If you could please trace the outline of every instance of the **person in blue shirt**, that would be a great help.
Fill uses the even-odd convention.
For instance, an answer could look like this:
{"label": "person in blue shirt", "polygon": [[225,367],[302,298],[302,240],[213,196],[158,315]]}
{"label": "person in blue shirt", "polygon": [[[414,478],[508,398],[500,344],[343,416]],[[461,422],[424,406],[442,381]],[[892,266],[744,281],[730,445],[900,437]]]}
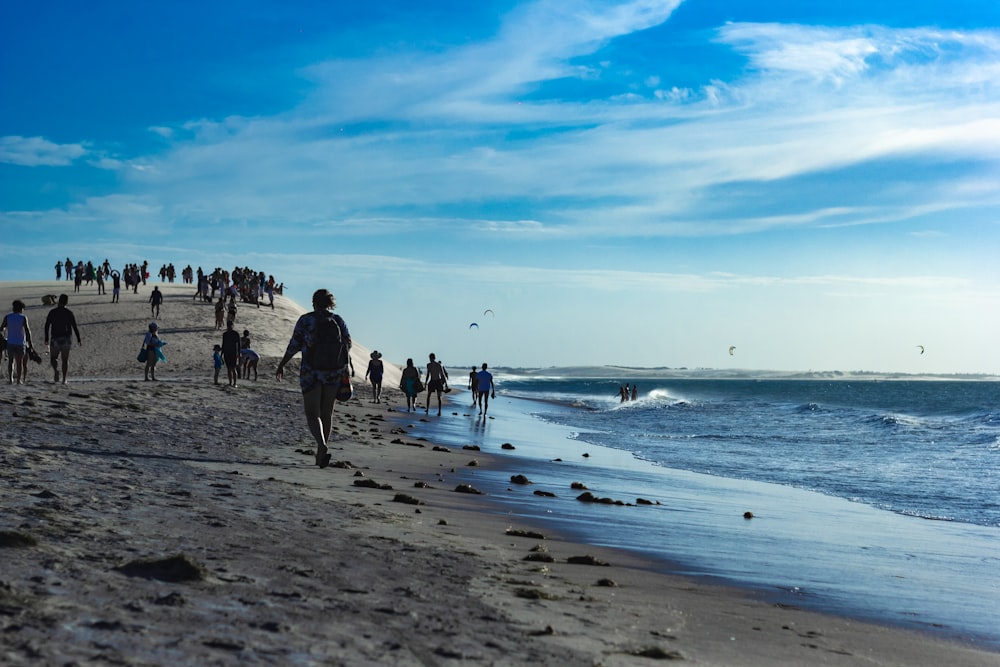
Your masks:
{"label": "person in blue shirt", "polygon": [[480,409],[480,414],[485,416],[488,409],[489,397],[495,398],[495,387],[492,373],[488,372],[485,361],[482,365],[482,370],[477,373],[478,394]]}

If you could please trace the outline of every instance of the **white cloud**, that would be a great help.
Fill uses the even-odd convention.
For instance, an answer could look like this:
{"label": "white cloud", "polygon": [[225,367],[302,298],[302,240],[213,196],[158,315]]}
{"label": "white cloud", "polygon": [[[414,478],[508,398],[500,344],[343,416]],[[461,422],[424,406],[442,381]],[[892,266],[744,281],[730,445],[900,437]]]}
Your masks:
{"label": "white cloud", "polygon": [[[720,29],[719,40],[746,56],[752,68],[738,79],[706,81],[699,87],[659,88],[670,79],[657,70],[636,74],[650,89],[621,87],[605,99],[579,102],[564,97],[523,101],[521,93],[537,83],[581,75],[577,67],[606,69],[607,65],[582,62],[608,40],[664,22],[678,2],[639,1],[610,7],[602,3],[552,0],[514,10],[495,38],[440,53],[321,62],[302,69],[316,87],[300,106],[270,117],[194,119],[173,129],[154,125],[149,131],[173,140],[163,153],[131,159],[122,174],[129,193],[170,202],[163,215],[226,219],[271,220],[376,233],[430,224],[486,234],[598,237],[742,234],[793,227],[888,223],[977,204],[996,204],[987,177],[921,177],[907,197],[890,187],[831,204],[807,188],[780,187],[784,182],[890,160],[934,165],[974,159],[995,165],[1000,145],[1000,57],[1000,37],[990,30],[966,33],[872,27],[824,28],[770,24],[730,24]],[[708,215],[726,200],[718,191],[735,185],[766,202],[744,212],[740,199],[726,215]],[[982,190],[964,200],[956,184],[978,182]],[[529,204],[513,208],[509,221],[497,212],[507,200]]]}
{"label": "white cloud", "polygon": [[57,144],[42,137],[25,137],[16,135],[0,137],[0,163],[5,163],[26,166],[68,166],[75,160],[86,154],[87,150],[81,144]]}

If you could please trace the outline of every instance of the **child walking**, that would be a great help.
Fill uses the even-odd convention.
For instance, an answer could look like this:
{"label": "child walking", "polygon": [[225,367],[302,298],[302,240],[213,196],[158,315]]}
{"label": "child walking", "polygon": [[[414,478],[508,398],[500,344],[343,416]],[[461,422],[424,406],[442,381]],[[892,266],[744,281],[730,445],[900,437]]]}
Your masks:
{"label": "child walking", "polygon": [[223,365],[223,360],[221,354],[221,346],[217,343],[213,348],[214,383],[218,386],[220,373]]}

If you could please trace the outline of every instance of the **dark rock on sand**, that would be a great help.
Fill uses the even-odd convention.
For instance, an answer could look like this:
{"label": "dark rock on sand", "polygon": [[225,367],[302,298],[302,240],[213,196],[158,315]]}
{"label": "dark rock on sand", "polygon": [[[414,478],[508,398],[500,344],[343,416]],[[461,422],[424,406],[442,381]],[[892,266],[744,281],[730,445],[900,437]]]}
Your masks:
{"label": "dark rock on sand", "polygon": [[176,583],[203,580],[207,577],[207,571],[203,566],[184,554],[179,554],[174,556],[158,559],[139,559],[131,561],[115,569],[127,576],[138,577]]}
{"label": "dark rock on sand", "polygon": [[398,493],[393,497],[393,502],[415,505],[419,505],[423,503],[416,498],[407,494]]}
{"label": "dark rock on sand", "polygon": [[649,647],[637,650],[632,652],[631,655],[648,658],[662,660],[685,660],[684,656],[680,652],[674,651],[667,651],[659,647]]}
{"label": "dark rock on sand", "polygon": [[515,596],[521,598],[526,599],[537,600],[541,599],[548,600],[556,600],[559,598],[551,593],[538,588],[519,588],[514,591]]}
{"label": "dark rock on sand", "polygon": [[522,537],[532,539],[546,539],[544,535],[538,532],[525,530],[508,528],[504,533],[509,536]]}
{"label": "dark rock on sand", "polygon": [[521,474],[516,475],[512,475],[510,479],[511,483],[523,485],[528,485],[532,483],[527,477]]}
{"label": "dark rock on sand", "polygon": [[392,486],[388,484],[380,484],[376,481],[367,477],[366,479],[356,479],[353,484],[358,487],[373,488],[383,490],[393,490]]}
{"label": "dark rock on sand", "polygon": [[602,587],[616,587],[619,585],[615,581],[609,578],[602,578],[597,581],[595,585]]}
{"label": "dark rock on sand", "polygon": [[623,501],[617,501],[613,499],[605,497],[597,497],[588,491],[578,495],[576,499],[581,502],[605,504],[624,505]]}
{"label": "dark rock on sand", "polygon": [[523,558],[524,561],[537,562],[541,562],[550,563],[555,561],[554,557],[547,553],[533,553],[529,554]]}
{"label": "dark rock on sand", "polygon": [[515,446],[510,443],[503,443],[501,447],[502,449],[507,450],[516,450]]}
{"label": "dark rock on sand", "polygon": [[0,531],[0,548],[21,548],[38,546],[37,539],[31,535],[15,531]]}
{"label": "dark rock on sand", "polygon": [[484,494],[482,492],[471,485],[467,483],[456,485],[455,492],[471,494],[482,495]]}
{"label": "dark rock on sand", "polygon": [[475,451],[481,451],[481,450],[480,446],[476,445],[464,445],[462,449],[464,450]]}
{"label": "dark rock on sand", "polygon": [[575,482],[571,483],[571,488],[575,490],[588,490],[588,487],[584,484],[580,482]]}
{"label": "dark rock on sand", "polygon": [[610,564],[604,561],[602,561],[591,555],[586,555],[582,556],[572,556],[567,559],[567,563],[596,566],[609,566]]}
{"label": "dark rock on sand", "polygon": [[555,498],[556,494],[547,491],[539,490],[535,490],[533,494],[537,496]]}

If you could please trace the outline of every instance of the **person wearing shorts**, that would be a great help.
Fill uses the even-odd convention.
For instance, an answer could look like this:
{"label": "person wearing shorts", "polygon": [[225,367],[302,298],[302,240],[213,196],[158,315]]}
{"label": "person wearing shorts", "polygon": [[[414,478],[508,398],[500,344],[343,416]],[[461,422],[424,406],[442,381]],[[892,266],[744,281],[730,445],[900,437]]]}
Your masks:
{"label": "person wearing shorts", "polygon": [[27,318],[23,313],[25,305],[21,300],[14,300],[12,306],[12,312],[6,315],[0,323],[0,332],[6,332],[8,361],[8,380],[11,385],[16,381],[18,385],[27,382],[27,363],[28,359],[27,350],[31,345],[31,336]]}
{"label": "person wearing shorts", "polygon": [[374,403],[381,403],[382,382],[384,370],[384,366],[381,360],[382,355],[377,350],[370,353],[370,359],[366,373],[365,378],[370,380],[372,387]]}
{"label": "person wearing shorts", "polygon": [[158,360],[159,349],[165,343],[159,338],[158,331],[158,326],[156,322],[151,322],[144,337],[143,345],[147,352],[144,368],[144,381],[156,381],[155,370]]}
{"label": "person wearing shorts", "polygon": [[252,349],[248,347],[243,347],[240,351],[240,363],[242,367],[242,375],[243,379],[249,379],[249,374],[252,370],[254,374],[254,381],[258,380],[258,364],[261,356]]}
{"label": "person wearing shorts", "polygon": [[234,329],[233,322],[227,322],[227,330],[223,333],[221,346],[223,359],[227,369],[229,386],[237,387],[238,369],[240,350],[240,334]]}
{"label": "person wearing shorts", "polygon": [[447,388],[447,382],[448,376],[447,371],[443,365],[437,360],[434,353],[430,353],[427,368],[427,399],[425,409],[425,414],[429,413],[432,394],[436,392],[437,396],[438,410],[438,416],[441,415],[442,402],[441,395]]}
{"label": "person wearing shorts", "polygon": [[332,431],[332,420],[337,392],[348,366],[338,369],[316,369],[310,364],[311,350],[317,339],[318,323],[321,319],[332,318],[340,329],[341,339],[350,349],[351,341],[347,325],[339,315],[331,313],[336,304],[335,296],[326,289],[320,289],[313,293],[312,302],[314,310],[301,316],[296,323],[291,338],[284,354],[275,371],[275,380],[282,381],[284,367],[297,352],[302,352],[299,381],[308,428],[316,443],[316,464],[322,468],[328,467],[331,459],[328,444]]}
{"label": "person wearing shorts", "polygon": [[482,365],[482,370],[477,374],[478,394],[480,413],[485,416],[488,410],[488,404],[491,397],[495,399],[495,387],[492,374],[487,370],[488,366],[485,362]]}
{"label": "person wearing shorts", "polygon": [[56,307],[49,311],[45,321],[44,332],[45,343],[49,348],[50,361],[53,369],[55,383],[60,383],[59,359],[62,358],[62,372],[61,381],[64,385],[67,380],[69,354],[72,347],[72,340],[74,333],[78,344],[82,344],[81,338],[74,314],[67,308],[68,298],[67,294],[61,294]]}

